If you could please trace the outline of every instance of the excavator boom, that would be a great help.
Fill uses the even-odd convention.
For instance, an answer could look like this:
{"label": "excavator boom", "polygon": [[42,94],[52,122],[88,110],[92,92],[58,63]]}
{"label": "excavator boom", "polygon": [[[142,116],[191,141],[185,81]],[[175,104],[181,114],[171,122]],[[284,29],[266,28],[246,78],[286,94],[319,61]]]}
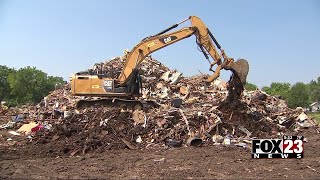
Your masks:
{"label": "excavator boom", "polygon": [[133,50],[128,53],[125,58],[126,60],[123,71],[121,72],[119,77],[118,80],[120,84],[122,84],[126,83],[134,69],[138,68],[140,64],[149,54],[167,46],[191,36],[194,32],[196,30],[192,27],[188,27],[175,32],[166,34],[164,35],[152,36],[145,39],[133,48]]}

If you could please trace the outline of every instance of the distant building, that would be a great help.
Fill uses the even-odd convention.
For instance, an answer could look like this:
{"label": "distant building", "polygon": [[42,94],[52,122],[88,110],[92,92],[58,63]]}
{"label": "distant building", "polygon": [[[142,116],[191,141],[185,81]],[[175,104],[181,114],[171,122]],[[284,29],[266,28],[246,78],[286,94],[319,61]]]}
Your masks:
{"label": "distant building", "polygon": [[320,111],[320,102],[315,102],[309,105],[309,111],[314,112]]}

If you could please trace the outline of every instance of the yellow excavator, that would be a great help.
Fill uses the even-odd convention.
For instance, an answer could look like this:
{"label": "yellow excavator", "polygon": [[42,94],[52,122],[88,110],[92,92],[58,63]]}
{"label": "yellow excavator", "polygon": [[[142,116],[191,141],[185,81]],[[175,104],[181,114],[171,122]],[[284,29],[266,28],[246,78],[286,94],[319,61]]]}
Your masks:
{"label": "yellow excavator", "polygon": [[[126,102],[134,104],[138,104],[142,101],[136,101],[133,97],[140,96],[142,87],[141,78],[139,73],[140,65],[145,58],[152,53],[160,49],[175,43],[179,41],[194,35],[196,36],[196,43],[206,58],[210,63],[210,70],[215,73],[206,80],[208,84],[220,76],[220,69],[230,70],[234,73],[232,76],[238,79],[238,84],[244,84],[249,70],[249,65],[247,61],[243,59],[241,59],[235,62],[232,58],[227,57],[227,56],[216,39],[206,25],[202,21],[201,19],[195,16],[190,16],[190,17],[166,29],[155,35],[145,38],[124,56],[125,61],[124,68],[117,79],[110,78],[105,74],[96,74],[92,75],[88,74],[73,74],[71,77],[71,90],[73,95],[80,96],[109,97],[114,97],[112,98],[102,98],[101,101],[105,103]],[[191,26],[182,28],[173,32],[168,32],[189,20],[191,21]],[[97,102],[97,100],[83,100],[84,103]],[[212,64],[209,59],[209,56],[213,59]],[[219,49],[221,54],[216,50],[216,46]],[[216,65],[215,72],[212,68]]]}

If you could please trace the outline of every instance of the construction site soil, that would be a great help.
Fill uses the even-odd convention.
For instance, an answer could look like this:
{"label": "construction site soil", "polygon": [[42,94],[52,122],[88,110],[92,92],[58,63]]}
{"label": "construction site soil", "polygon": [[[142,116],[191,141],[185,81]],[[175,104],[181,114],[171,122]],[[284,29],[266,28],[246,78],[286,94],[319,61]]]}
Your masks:
{"label": "construction site soil", "polygon": [[161,148],[157,148],[133,150],[126,149],[116,150],[109,150],[102,153],[89,153],[79,156],[58,156],[48,153],[39,154],[38,151],[44,147],[35,146],[27,149],[7,149],[1,148],[0,153],[0,178],[3,179],[248,179],[320,179],[320,142],[319,137],[312,128],[299,133],[309,140],[305,145],[305,153],[303,159],[252,159],[250,150],[233,146],[212,146],[171,148],[167,149]]}

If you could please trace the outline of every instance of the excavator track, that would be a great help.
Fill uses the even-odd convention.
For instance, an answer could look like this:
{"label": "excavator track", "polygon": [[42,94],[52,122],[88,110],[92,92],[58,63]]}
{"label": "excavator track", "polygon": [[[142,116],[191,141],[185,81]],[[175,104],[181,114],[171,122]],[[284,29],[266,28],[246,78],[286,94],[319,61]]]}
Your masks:
{"label": "excavator track", "polygon": [[76,106],[77,108],[96,107],[104,106],[105,107],[118,107],[126,109],[138,110],[154,108],[157,108],[161,105],[156,102],[157,101],[149,100],[136,100],[130,99],[112,98],[103,98],[99,99],[95,99],[79,100],[77,101]]}

